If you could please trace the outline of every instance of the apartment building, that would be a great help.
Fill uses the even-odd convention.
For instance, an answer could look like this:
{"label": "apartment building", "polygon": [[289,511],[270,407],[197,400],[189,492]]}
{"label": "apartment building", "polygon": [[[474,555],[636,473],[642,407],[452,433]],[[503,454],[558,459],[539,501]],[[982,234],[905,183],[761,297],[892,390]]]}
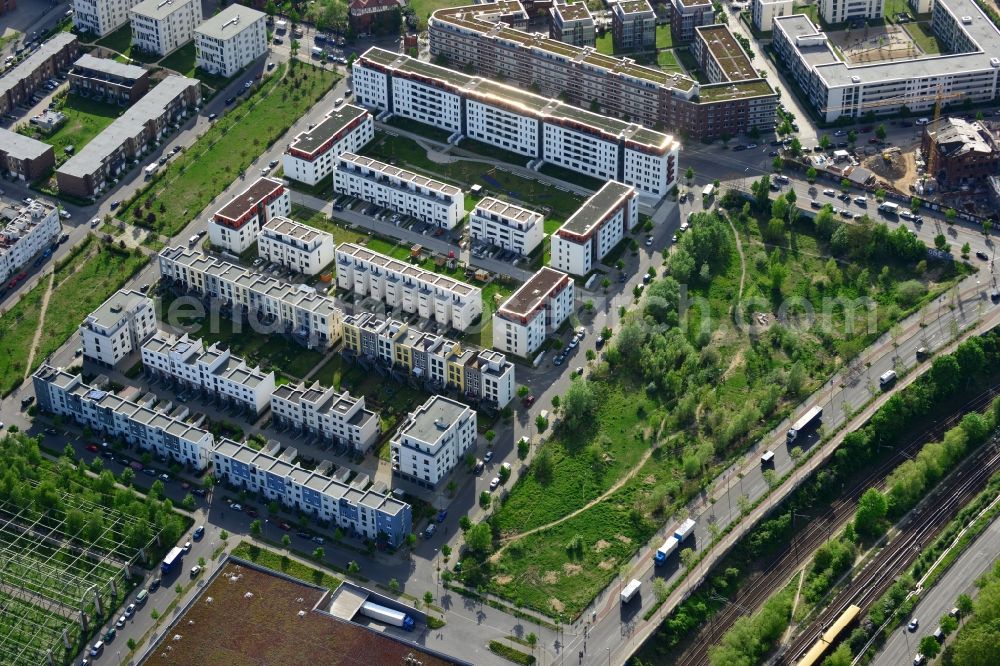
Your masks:
{"label": "apartment building", "polygon": [[271,396],[271,407],[272,421],[276,426],[294,428],[303,433],[319,437],[323,441],[347,446],[355,453],[366,454],[378,440],[381,433],[378,415],[365,408],[365,400],[363,396],[356,398],[346,392],[339,392],[331,387],[323,387],[315,382],[310,386],[285,384],[276,388]]}
{"label": "apartment building", "polygon": [[88,54],[84,54],[74,62],[68,78],[71,93],[122,106],[130,106],[139,100],[149,89],[150,71],[142,67],[124,64],[108,58],[97,58]]}
{"label": "apartment building", "polygon": [[550,265],[562,272],[581,277],[589,274],[604,257],[624,239],[626,233],[638,225],[638,213],[637,196],[633,187],[616,182],[609,182],[593,195],[552,235]]}
{"label": "apartment building", "polygon": [[755,27],[762,32],[770,32],[773,28],[773,22],[776,17],[787,16],[793,14],[793,0],[753,0],[750,7],[751,13],[751,19]]}
{"label": "apartment building", "polygon": [[54,150],[51,145],[0,127],[0,173],[19,180],[31,183],[48,174],[55,164]]}
{"label": "apartment building", "polygon": [[209,239],[212,245],[228,250],[237,255],[242,253],[256,242],[261,227],[274,218],[290,215],[290,194],[281,181],[272,178],[262,177],[216,212],[208,222]]}
{"label": "apartment building", "polygon": [[550,10],[551,19],[550,28],[551,37],[556,40],[579,47],[596,47],[596,35],[595,22],[585,2],[577,2],[562,4],[554,2]]}
{"label": "apartment building", "polygon": [[333,262],[335,246],[332,234],[314,228],[284,217],[276,217],[271,219],[262,227],[258,236],[258,253],[267,261],[272,262],[306,275],[315,275]]}
{"label": "apartment building", "polygon": [[341,243],[336,250],[336,271],[338,288],[378,300],[390,308],[412,313],[463,332],[478,321],[483,311],[481,290],[464,282],[403,262],[352,243]]}
{"label": "apartment building", "polygon": [[337,156],[333,178],[335,192],[346,194],[445,229],[453,229],[464,216],[464,194],[461,189],[407,170],[349,152]]}
{"label": "apartment building", "polygon": [[978,121],[972,122],[956,118],[941,118],[926,125],[922,136],[921,151],[927,162],[927,173],[942,185],[953,188],[997,174],[1000,169],[1000,143],[996,134],[983,122]]}
{"label": "apartment building", "polygon": [[629,123],[586,111],[568,104],[487,79],[473,76],[373,47],[353,63],[356,102],[437,127],[580,173],[606,180],[619,180],[632,184],[643,193],[659,199],[676,184],[679,144],[671,136],[648,129],[637,123]]}
{"label": "apartment building", "polygon": [[140,1],[138,0],[73,0],[73,21],[75,26],[79,31],[91,33],[99,37],[103,37],[125,24],[129,18],[129,10]]}
{"label": "apartment building", "polygon": [[336,163],[336,158],[346,152],[357,153],[374,138],[374,120],[367,110],[352,104],[346,104],[333,109],[314,127],[297,135],[289,145],[283,156],[284,176],[312,186],[331,175]]}
{"label": "apartment building", "polygon": [[68,69],[79,52],[79,43],[76,35],[66,32],[59,32],[39,46],[37,50],[14,67],[7,70],[0,79],[0,114],[11,113],[16,106],[32,106],[30,99],[39,87],[50,78]]}
{"label": "apartment building", "polygon": [[671,0],[671,28],[674,41],[689,42],[695,38],[695,29],[700,26],[715,24],[715,11],[711,0]]}
{"label": "apartment building", "polygon": [[342,314],[332,299],[317,293],[314,288],[302,284],[292,285],[239,266],[178,246],[164,249],[159,256],[160,272],[164,283],[200,296],[215,304],[224,305],[242,318],[246,317],[251,321],[243,323],[268,334],[286,334],[307,347],[324,350],[330,348],[342,338]]}
{"label": "apartment building", "polygon": [[152,144],[161,139],[172,126],[176,126],[199,108],[201,101],[201,83],[196,79],[170,74],[56,170],[57,183],[61,192],[80,197],[91,197],[103,191],[108,184],[123,173],[130,161],[140,158]]}
{"label": "apartment building", "polygon": [[622,0],[611,4],[612,36],[616,51],[625,50],[645,51],[655,49],[656,35],[656,16],[652,8],[646,0]]}
{"label": "apartment building", "polygon": [[205,21],[195,29],[196,65],[208,73],[230,78],[259,57],[265,55],[268,51],[266,25],[266,16],[263,12],[233,3]]}
{"label": "apartment building", "polygon": [[871,19],[876,20],[883,17],[885,0],[819,0],[819,14],[827,24],[837,24],[852,21],[861,21]]}
{"label": "apartment building", "polygon": [[475,447],[477,434],[476,429],[477,420],[476,413],[466,405],[446,397],[437,395],[431,397],[422,405],[411,413],[401,427],[391,445],[394,474],[424,487],[434,489],[446,478],[469,450]]}
{"label": "apartment building", "polygon": [[310,471],[293,464],[287,455],[279,457],[266,452],[261,452],[228,439],[222,439],[211,453],[214,474],[218,479],[270,501],[277,501],[294,511],[298,511],[335,526],[352,536],[370,539],[392,548],[401,547],[412,530],[412,511],[410,505],[370,486],[365,475],[349,484],[316,471]]}
{"label": "apartment building", "polygon": [[[0,286],[5,285],[9,279],[38,254],[57,241],[61,230],[60,220],[57,207],[46,201],[36,200],[32,204],[25,206],[19,205],[15,208],[4,208],[0,220],[3,224],[0,234]],[[0,145],[0,156],[7,148]],[[5,136],[0,132],[0,141]]]}
{"label": "apartment building", "polygon": [[201,1],[197,0],[143,0],[130,9],[129,14],[132,33],[132,45],[146,52],[165,55],[186,44],[194,38],[194,31],[202,22],[203,18]]}
{"label": "apartment building", "polygon": [[449,338],[417,330],[398,320],[382,319],[370,313],[345,316],[343,323],[345,353],[368,359],[405,376],[421,381],[427,390],[437,392],[456,390],[466,399],[479,405],[502,409],[513,399],[516,386],[514,365],[500,352],[469,347]]}
{"label": "apartment building", "polygon": [[842,116],[859,118],[870,112],[877,114],[895,114],[904,106],[912,112],[930,112],[939,98],[944,104],[990,102],[997,97],[1000,72],[1000,31],[974,0],[938,0],[933,4],[931,30],[942,44],[942,54],[906,60],[853,64],[841,60],[823,33],[805,15],[793,15],[774,19],[773,46],[810,103],[826,121],[831,122]]}
{"label": "apartment building", "polygon": [[555,332],[573,312],[575,301],[575,283],[568,275],[549,267],[542,267],[503,303],[493,316],[493,337],[492,344],[495,349],[524,358],[530,358],[543,344],[548,334]]}
{"label": "apartment building", "polygon": [[119,290],[89,315],[82,323],[79,330],[82,342],[83,358],[89,361],[110,368],[114,367],[129,354],[140,349],[143,342],[156,332],[156,320],[153,300],[138,291],[126,290]]}
{"label": "apartment building", "polygon": [[482,198],[470,214],[469,221],[470,235],[472,239],[515,252],[523,256],[529,255],[541,244],[544,237],[544,216],[540,213],[490,197]]}
{"label": "apartment building", "polygon": [[83,382],[82,377],[53,367],[45,363],[33,374],[32,379],[38,407],[43,412],[72,418],[76,423],[112,438],[120,438],[151,453],[197,470],[205,470],[211,462],[214,439],[211,433],[166,412],[173,409],[186,414],[187,408],[182,405],[156,405],[150,400],[135,402],[121,397],[110,391],[92,387]]}
{"label": "apartment building", "polygon": [[348,4],[348,19],[350,28],[360,36],[368,35],[374,26],[385,23],[393,13],[401,10],[402,0],[351,0]]}
{"label": "apartment building", "polygon": [[[773,127],[778,96],[765,79],[722,84],[701,84],[688,77],[637,64],[634,60],[602,54],[590,49],[573,46],[526,31],[528,16],[520,2],[513,0],[498,0],[489,3],[436,10],[428,21],[432,58],[446,58],[452,67],[473,72],[485,78],[505,81],[521,87],[539,90],[542,95],[565,100],[582,109],[598,108],[602,113],[696,139],[738,135],[756,127],[763,130]],[[681,12],[673,10],[676,21],[691,15],[689,39],[693,39],[694,26],[714,23],[711,2],[692,5],[680,4]]]}
{"label": "apartment building", "polygon": [[752,65],[749,57],[726,25],[719,24],[710,26],[701,26],[696,28],[692,51],[706,77],[714,83],[745,80],[757,77],[757,73]]}
{"label": "apartment building", "polygon": [[141,346],[141,356],[144,370],[157,376],[173,380],[183,387],[201,391],[211,398],[236,406],[258,417],[268,408],[275,387],[274,371],[264,372],[257,367],[248,365],[243,358],[235,356],[227,349],[222,349],[216,342],[206,348],[200,339],[191,338],[186,334],[178,337],[162,332],[158,332]]}

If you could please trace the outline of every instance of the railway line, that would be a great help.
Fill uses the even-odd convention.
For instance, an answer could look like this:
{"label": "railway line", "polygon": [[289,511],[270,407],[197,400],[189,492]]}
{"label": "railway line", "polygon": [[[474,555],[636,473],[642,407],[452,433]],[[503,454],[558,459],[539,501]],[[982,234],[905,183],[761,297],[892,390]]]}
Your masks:
{"label": "railway line", "polygon": [[941,439],[945,431],[956,425],[966,413],[983,410],[988,407],[1000,386],[999,381],[985,391],[966,402],[946,419],[913,438],[868,474],[854,482],[824,513],[814,516],[795,515],[792,519],[801,518],[807,521],[793,539],[792,548],[786,550],[744,584],[738,590],[689,643],[685,650],[676,659],[677,666],[708,666],[708,649],[718,642],[739,617],[753,612],[773,594],[786,584],[789,579],[834,532],[853,515],[858,499],[868,488],[880,485],[903,460],[913,457],[924,444]]}

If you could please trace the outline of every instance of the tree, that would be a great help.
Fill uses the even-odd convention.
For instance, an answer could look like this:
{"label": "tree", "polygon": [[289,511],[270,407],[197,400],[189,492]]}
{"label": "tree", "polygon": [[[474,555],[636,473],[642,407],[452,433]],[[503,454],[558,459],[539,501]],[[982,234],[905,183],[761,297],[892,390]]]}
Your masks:
{"label": "tree", "polygon": [[530,388],[525,385],[520,385],[517,390],[517,393],[520,398],[523,399],[530,395]]}
{"label": "tree", "polygon": [[449,545],[445,544],[441,548],[441,552],[444,559],[447,562],[452,552],[452,548]]}
{"label": "tree", "polygon": [[913,213],[916,213],[920,208],[922,203],[920,199],[914,196],[915,197],[911,197],[910,204],[910,208]]}
{"label": "tree", "polygon": [[850,190],[851,186],[851,182],[848,178],[843,178],[840,184],[842,191],[846,193],[846,192]]}
{"label": "tree", "polygon": [[883,201],[886,197],[886,190],[882,188],[878,188],[875,192],[875,196],[878,201]]}
{"label": "tree", "polygon": [[822,662],[824,666],[851,666],[852,660],[852,656],[850,644],[846,642],[844,642]]}
{"label": "tree", "polygon": [[859,500],[854,522],[855,528],[857,532],[864,535],[873,536],[880,534],[883,530],[882,522],[886,516],[888,508],[888,503],[885,496],[878,490],[870,487]]}
{"label": "tree", "polygon": [[489,491],[485,490],[481,492],[479,499],[479,503],[480,507],[484,509],[488,509],[492,502],[492,497]]}
{"label": "tree", "polygon": [[939,624],[943,632],[946,636],[949,635],[958,629],[958,620],[949,613],[945,613],[939,620]]}
{"label": "tree", "polygon": [[968,258],[971,251],[971,245],[967,242],[962,245],[961,250],[961,254],[963,258]]}
{"label": "tree", "polygon": [[653,580],[653,591],[658,603],[662,604],[666,599],[669,596],[670,590],[669,586],[665,579],[656,576]]}
{"label": "tree", "polygon": [[973,612],[974,603],[971,597],[967,594],[962,593],[956,600],[956,606],[958,609],[961,617],[966,617]]}
{"label": "tree", "polygon": [[534,459],[532,466],[532,470],[535,476],[541,484],[546,485],[552,480],[554,464],[551,452],[548,447],[542,447]]}
{"label": "tree", "polygon": [[780,156],[776,156],[772,162],[772,169],[775,171],[781,171],[784,166],[784,161]]}
{"label": "tree", "polygon": [[802,153],[802,147],[801,143],[797,137],[794,137],[790,143],[789,150],[793,157],[799,157]]}
{"label": "tree", "polygon": [[858,138],[856,130],[850,130],[847,135],[848,141],[852,146],[856,143]]}
{"label": "tree", "polygon": [[884,124],[879,124],[875,130],[876,138],[880,141],[884,141],[886,137],[887,133],[886,129]]}
{"label": "tree", "polygon": [[571,432],[575,432],[589,422],[593,415],[596,408],[596,397],[591,382],[585,381],[573,381],[570,386],[565,396],[565,405],[563,409],[563,423]]}
{"label": "tree", "polygon": [[261,520],[257,519],[250,524],[250,529],[252,536],[260,537],[262,532],[262,525]]}
{"label": "tree", "polygon": [[602,289],[606,292],[610,286],[611,282],[609,278],[606,277],[602,279],[601,283]]}
{"label": "tree", "polygon": [[950,246],[944,234],[939,234],[934,238],[935,246],[938,250],[946,252],[950,251]]}
{"label": "tree", "polygon": [[957,216],[957,211],[953,208],[948,208],[945,212],[946,223],[950,225],[954,224],[955,220]]}
{"label": "tree", "polygon": [[429,605],[433,603],[434,599],[432,592],[426,591],[423,596],[424,604]]}
{"label": "tree", "polygon": [[517,455],[520,460],[524,460],[527,456],[529,452],[530,448],[530,442],[527,437],[523,437],[518,441],[517,448]]}
{"label": "tree", "polygon": [[131,486],[134,481],[135,475],[134,470],[130,467],[125,467],[122,472],[120,476],[120,483],[126,487]]}
{"label": "tree", "polygon": [[685,175],[686,180],[690,181],[693,180],[694,176],[695,176],[695,172],[693,168],[689,166],[686,170]]}
{"label": "tree", "polygon": [[940,651],[940,644],[933,635],[927,635],[920,640],[919,647],[919,652],[929,659],[934,659]]}
{"label": "tree", "polygon": [[466,532],[465,537],[466,544],[471,550],[484,555],[488,555],[492,547],[492,533],[490,527],[487,523],[477,523]]}
{"label": "tree", "polygon": [[827,150],[831,146],[832,142],[829,135],[824,135],[820,138],[819,143],[820,147],[824,150]]}
{"label": "tree", "polygon": [[394,594],[399,594],[401,587],[399,581],[395,578],[391,578],[388,584],[389,590]]}
{"label": "tree", "polygon": [[221,529],[219,533],[219,537],[221,541],[225,541],[228,539],[229,535],[228,531],[224,529]]}
{"label": "tree", "polygon": [[490,428],[484,435],[484,437],[489,444],[493,444],[492,443],[496,436],[496,432]]}
{"label": "tree", "polygon": [[808,182],[814,183],[816,179],[818,174],[817,170],[813,167],[809,167],[807,170],[806,175]]}
{"label": "tree", "polygon": [[289,535],[285,533],[282,537],[281,542],[284,548],[289,548],[291,544],[291,540]]}
{"label": "tree", "polygon": [[181,506],[188,511],[193,511],[196,507],[196,502],[193,495],[191,493],[187,493],[181,502]]}
{"label": "tree", "polygon": [[532,649],[536,646],[538,640],[537,636],[534,632],[530,632],[525,636],[525,640]]}
{"label": "tree", "polygon": [[539,433],[543,432],[547,429],[548,425],[548,420],[540,414],[535,418],[535,425]]}
{"label": "tree", "polygon": [[360,566],[356,561],[352,560],[348,562],[347,569],[348,573],[352,575],[357,575],[360,571]]}

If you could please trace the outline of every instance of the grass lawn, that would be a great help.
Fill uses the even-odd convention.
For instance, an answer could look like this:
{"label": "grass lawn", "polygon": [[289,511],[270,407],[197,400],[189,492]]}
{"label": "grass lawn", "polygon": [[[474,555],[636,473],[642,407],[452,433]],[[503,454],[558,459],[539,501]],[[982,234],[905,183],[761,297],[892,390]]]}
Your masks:
{"label": "grass lawn", "polygon": [[[160,58],[159,54],[146,53],[137,49],[133,52],[132,43],[132,35],[130,26],[127,22],[125,25],[101,39],[97,43],[97,45],[108,48],[121,54],[132,60],[141,63],[152,63],[157,62]],[[193,41],[191,45],[193,48]]]}
{"label": "grass lawn", "polygon": [[520,166],[525,167],[529,161],[529,157],[499,147],[472,139],[464,139],[457,144],[460,149],[485,157],[502,161]]}
{"label": "grass lawn", "polygon": [[907,13],[913,15],[912,9],[910,7],[907,0],[885,0],[883,15],[887,19],[894,22],[896,15],[902,13]]}
{"label": "grass lawn", "polygon": [[511,198],[531,205],[536,208],[547,207],[553,216],[565,219],[579,208],[585,199],[569,192],[561,191],[545,183],[522,177],[499,168],[462,160],[447,164],[437,164],[430,161],[425,150],[414,141],[403,137],[390,137],[384,134],[377,133],[375,141],[371,142],[362,152],[366,155],[420,172],[429,176],[454,183],[466,189],[476,183],[495,193],[505,194]]}
{"label": "grass lawn", "polygon": [[919,48],[921,48],[925,54],[937,54],[941,53],[941,49],[937,39],[933,34],[928,23],[907,23],[902,26]]}
{"label": "grass lawn", "polygon": [[677,72],[683,74],[684,70],[680,64],[672,51],[664,50],[657,53],[657,63],[660,68],[661,69],[667,72]]}
{"label": "grass lawn", "polygon": [[599,53],[610,55],[614,55],[614,50],[613,37],[611,31],[606,31],[604,34],[596,38],[596,48]]}
{"label": "grass lawn", "polygon": [[426,20],[433,11],[444,8],[464,6],[468,4],[468,0],[414,0],[408,4],[414,11],[416,15],[419,19]]}
{"label": "grass lawn", "polygon": [[656,26],[656,36],[655,45],[657,49],[672,48],[674,44],[672,40],[671,26],[667,24]]}
{"label": "grass lawn", "polygon": [[0,317],[0,395],[6,395],[19,385],[24,378],[29,348],[38,325],[40,309],[43,295],[49,281],[45,278],[39,285],[23,295],[19,301]]}
{"label": "grass lawn", "polygon": [[448,131],[438,127],[422,123],[409,118],[398,116],[394,116],[386,122],[390,125],[405,131],[413,133],[439,143],[446,143],[451,135]]}
{"label": "grass lawn", "polygon": [[821,25],[819,20],[818,3],[811,3],[813,4],[799,5],[794,6],[793,10],[793,14],[804,14],[809,17],[812,22],[817,26]]}
{"label": "grass lawn", "polygon": [[222,88],[239,75],[229,78],[211,74],[203,71],[196,71],[196,51],[194,42],[192,41],[165,57],[158,65],[173,70],[182,75],[199,79],[205,84],[217,90]]}
{"label": "grass lawn", "polygon": [[134,220],[143,214],[145,201],[150,201],[156,218],[149,226],[162,235],[173,236],[215,199],[268,146],[277,141],[298,118],[326,93],[339,77],[334,73],[301,62],[283,79],[284,65],[279,66],[260,88],[235,109],[221,118],[191,147],[170,163],[120,215],[125,219]]}
{"label": "grass lawn", "polygon": [[701,71],[697,61],[691,52],[686,48],[679,48],[672,52],[676,60],[684,69],[689,75],[695,78],[701,83],[708,83],[708,80]]}
{"label": "grass lawn", "polygon": [[321,570],[309,567],[297,561],[256,545],[248,541],[241,541],[233,550],[231,554],[236,557],[252,562],[257,565],[275,571],[279,571],[290,577],[332,590],[340,584],[340,579]]}
{"label": "grass lawn", "polygon": [[57,165],[61,164],[70,157],[64,150],[66,146],[74,146],[76,153],[116,119],[125,109],[116,105],[97,102],[91,99],[72,95],[67,95],[58,102],[59,110],[67,116],[65,124],[51,135],[46,136],[30,125],[26,126],[25,133],[53,146]]}
{"label": "grass lawn", "polygon": [[578,173],[566,168],[550,163],[546,163],[538,170],[543,174],[553,177],[590,190],[597,191],[607,182],[597,178]]}
{"label": "grass lawn", "polygon": [[301,204],[293,204],[290,215],[291,219],[332,234],[336,245],[344,243],[363,243],[368,238],[366,233],[359,231],[353,231],[347,228],[345,223],[334,221],[323,212],[314,210]]}

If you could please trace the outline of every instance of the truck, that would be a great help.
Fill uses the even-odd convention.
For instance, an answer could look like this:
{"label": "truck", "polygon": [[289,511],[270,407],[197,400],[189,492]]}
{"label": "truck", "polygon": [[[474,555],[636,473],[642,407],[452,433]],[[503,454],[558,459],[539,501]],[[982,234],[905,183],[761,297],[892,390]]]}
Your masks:
{"label": "truck", "polygon": [[692,534],[696,525],[695,520],[688,518],[677,529],[674,535],[679,544],[683,542],[686,538]]}
{"label": "truck", "polygon": [[899,211],[899,205],[893,202],[882,202],[878,208],[879,212],[890,215],[897,215]]}
{"label": "truck", "polygon": [[630,602],[639,591],[641,587],[641,582],[636,579],[632,579],[622,590],[620,594],[621,603],[626,604]]}
{"label": "truck", "polygon": [[394,626],[399,627],[407,631],[413,631],[415,624],[413,618],[407,614],[372,602],[365,602],[360,609],[361,614],[369,618]]}
{"label": "truck", "polygon": [[693,519],[686,519],[664,543],[654,554],[654,566],[661,566],[667,559],[692,532],[696,524]]}
{"label": "truck", "polygon": [[799,434],[808,428],[813,426],[821,420],[822,416],[822,408],[818,406],[814,406],[799,418],[786,433],[786,439],[789,444],[795,441]]}
{"label": "truck", "polygon": [[157,170],[159,165],[157,163],[153,163],[144,168],[145,178],[150,178]]}
{"label": "truck", "polygon": [[715,190],[714,184],[709,183],[705,186],[702,194],[703,198],[709,198],[714,194]]}
{"label": "truck", "polygon": [[161,572],[164,574],[168,574],[182,561],[184,552],[181,547],[173,547],[161,563]]}

